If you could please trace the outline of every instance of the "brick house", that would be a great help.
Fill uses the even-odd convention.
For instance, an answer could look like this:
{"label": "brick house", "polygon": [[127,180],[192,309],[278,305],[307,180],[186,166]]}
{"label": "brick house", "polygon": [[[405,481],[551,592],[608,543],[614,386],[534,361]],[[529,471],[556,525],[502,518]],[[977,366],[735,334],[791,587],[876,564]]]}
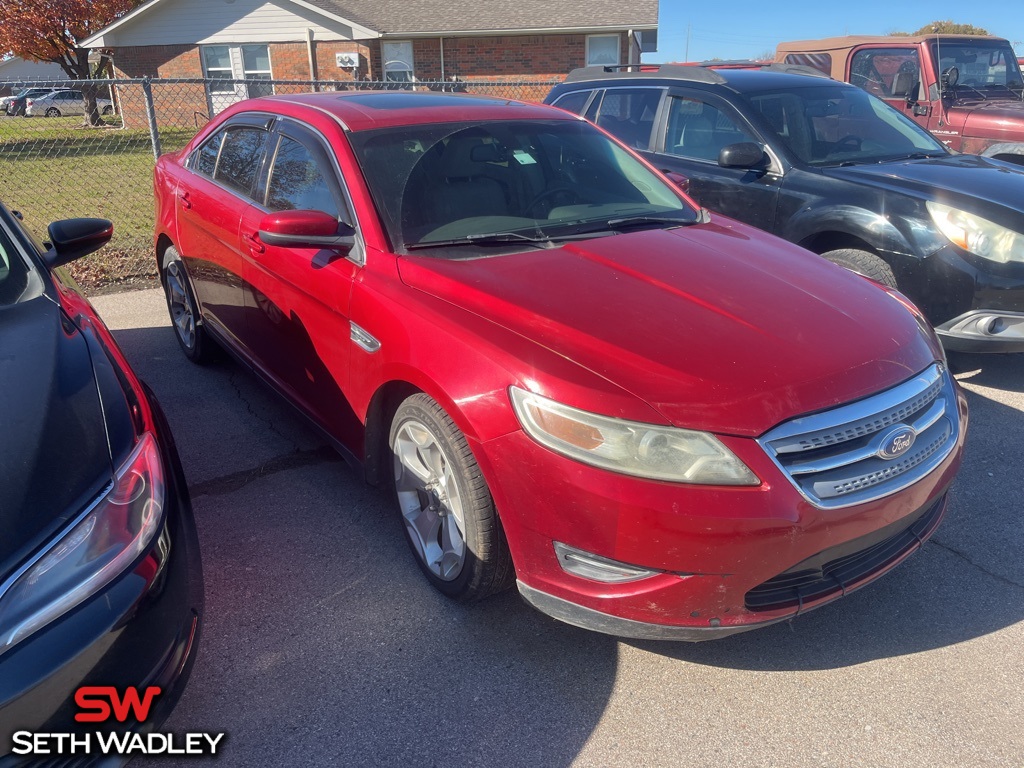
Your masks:
{"label": "brick house", "polygon": [[[658,0],[589,0],[585,2],[563,0],[330,0],[150,0],[82,43],[86,47],[112,50],[117,77],[204,78],[222,79],[226,82],[191,86],[186,109],[213,114],[236,100],[281,90],[282,86],[250,82],[262,80],[347,81],[361,80],[410,81],[533,81],[561,79],[571,69],[589,64],[621,64],[639,62],[641,52],[656,48]],[[538,98],[545,92],[506,94]],[[249,86],[226,81],[248,79]],[[124,114],[131,113],[131,105],[124,103]]]}

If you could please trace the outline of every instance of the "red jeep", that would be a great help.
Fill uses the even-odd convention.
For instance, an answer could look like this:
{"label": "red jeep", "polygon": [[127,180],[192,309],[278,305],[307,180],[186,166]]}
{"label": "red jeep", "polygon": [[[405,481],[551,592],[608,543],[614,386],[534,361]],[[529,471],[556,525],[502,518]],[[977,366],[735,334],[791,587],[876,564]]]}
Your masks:
{"label": "red jeep", "polygon": [[1024,164],[1024,84],[1017,58],[1009,41],[998,37],[959,35],[877,37],[853,36],[783,43],[778,46],[775,61],[812,66],[836,78],[861,87],[902,111],[954,150]]}

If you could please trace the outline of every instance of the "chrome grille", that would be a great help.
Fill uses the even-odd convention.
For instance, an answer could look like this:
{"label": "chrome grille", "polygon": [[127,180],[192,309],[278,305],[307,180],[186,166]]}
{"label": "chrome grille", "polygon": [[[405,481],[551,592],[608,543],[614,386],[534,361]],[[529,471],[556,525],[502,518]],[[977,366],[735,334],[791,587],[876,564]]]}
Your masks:
{"label": "chrome grille", "polygon": [[[810,502],[821,508],[836,508],[862,503],[888,495],[909,486],[929,473],[948,456],[957,442],[959,421],[953,380],[943,366],[935,364],[912,379],[891,389],[857,402],[786,422],[764,436],[758,441],[787,477]],[[892,429],[901,426],[912,428],[915,438],[908,451],[892,459],[883,458],[879,453]]]}

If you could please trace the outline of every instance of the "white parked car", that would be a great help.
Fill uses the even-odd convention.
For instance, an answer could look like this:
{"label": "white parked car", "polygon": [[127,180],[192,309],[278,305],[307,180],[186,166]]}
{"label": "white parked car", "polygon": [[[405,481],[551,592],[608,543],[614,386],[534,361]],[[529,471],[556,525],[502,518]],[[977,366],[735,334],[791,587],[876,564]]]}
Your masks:
{"label": "white parked car", "polygon": [[[25,115],[36,116],[57,117],[69,115],[85,115],[85,105],[82,90],[61,89],[36,98],[27,99]],[[101,114],[108,115],[113,113],[113,105],[111,100],[97,97],[97,106]]]}

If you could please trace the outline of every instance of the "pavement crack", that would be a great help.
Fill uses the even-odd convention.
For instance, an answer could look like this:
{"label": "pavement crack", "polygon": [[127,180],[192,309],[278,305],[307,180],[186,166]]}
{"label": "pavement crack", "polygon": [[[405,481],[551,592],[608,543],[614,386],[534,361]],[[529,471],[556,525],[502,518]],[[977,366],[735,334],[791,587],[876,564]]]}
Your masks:
{"label": "pavement crack", "polygon": [[218,496],[236,492],[254,481],[288,470],[342,460],[337,452],[329,446],[321,446],[314,449],[293,452],[281,455],[252,468],[231,473],[190,485],[190,494],[193,500],[205,496]]}
{"label": "pavement crack", "polygon": [[938,540],[933,536],[930,541],[930,543],[956,556],[977,570],[1009,586],[1024,590],[1024,585],[1010,578],[994,572],[986,568],[972,559],[969,555],[957,549]]}
{"label": "pavement crack", "polygon": [[243,394],[236,380],[239,372],[233,372],[229,375],[228,380],[235,393],[238,400],[244,404],[248,413],[260,421],[266,424],[271,432],[287,442],[297,451],[301,448],[290,438],[280,431],[274,422],[263,414],[254,409],[251,403]]}

